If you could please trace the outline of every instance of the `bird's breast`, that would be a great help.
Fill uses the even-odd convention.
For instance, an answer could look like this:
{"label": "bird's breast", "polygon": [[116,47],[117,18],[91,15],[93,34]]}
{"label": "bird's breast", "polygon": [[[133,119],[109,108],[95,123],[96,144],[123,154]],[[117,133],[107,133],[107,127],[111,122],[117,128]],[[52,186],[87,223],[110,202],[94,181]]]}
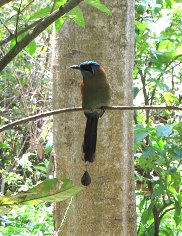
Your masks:
{"label": "bird's breast", "polygon": [[82,107],[92,109],[100,108],[103,106],[109,106],[111,95],[111,91],[109,83],[107,79],[97,79],[91,78],[87,80],[83,80],[81,83],[82,102]]}

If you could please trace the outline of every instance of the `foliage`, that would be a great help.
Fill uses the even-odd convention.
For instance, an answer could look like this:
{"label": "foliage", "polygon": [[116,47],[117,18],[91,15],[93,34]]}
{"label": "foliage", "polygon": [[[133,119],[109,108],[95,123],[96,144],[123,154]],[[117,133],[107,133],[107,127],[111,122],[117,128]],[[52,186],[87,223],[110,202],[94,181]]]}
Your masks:
{"label": "foliage", "polygon": [[[0,183],[2,196],[0,196],[1,204],[0,211],[1,219],[0,235],[51,235],[53,231],[52,208],[48,207],[44,205],[20,207],[23,204],[43,202],[47,201],[52,202],[60,201],[73,196],[82,189],[79,187],[75,187],[70,180],[63,180],[63,186],[58,184],[59,180],[52,179],[54,156],[52,152],[53,141],[52,134],[52,118],[44,118],[0,133]],[[14,60],[8,59],[8,64],[5,69],[1,71],[0,78],[0,90],[2,91],[0,95],[0,121],[1,125],[5,124],[31,114],[37,114],[51,109],[51,98],[52,76],[50,68],[51,66],[52,42],[51,34],[54,28],[50,25],[47,29],[42,32],[40,27],[39,36],[31,39],[30,43],[24,47]],[[53,13],[57,11],[68,2],[67,0],[47,1],[41,1],[37,0],[31,1],[26,0],[24,1],[14,0],[0,7],[0,68],[3,60],[17,45],[21,45],[23,39],[33,32],[36,26]],[[67,19],[71,19],[81,27],[85,26],[83,11],[77,6],[68,13],[55,20],[55,28],[58,31]],[[111,11],[103,4],[98,0],[86,0],[85,3],[97,8],[101,11],[111,15]],[[40,186],[44,188],[39,192]],[[59,185],[61,189],[57,188]]]}
{"label": "foliage", "polygon": [[12,195],[8,192],[5,196],[1,197],[0,198],[0,211],[1,209],[3,214],[3,210],[4,206],[8,206],[11,207],[14,205],[34,205],[45,202],[57,202],[65,200],[68,198],[70,198],[78,193],[78,192],[83,188],[74,186],[71,180],[67,179],[63,179],[60,181],[56,178],[52,178],[54,179],[47,179],[42,182],[34,187],[30,188],[26,191],[20,192],[13,195]]}
{"label": "foliage", "polygon": [[[180,161],[182,157],[181,143],[182,139],[182,128],[181,114],[176,112],[162,111],[148,111],[135,113],[135,151],[137,194],[138,236],[151,235],[180,235],[180,212],[181,208],[180,187]],[[138,105],[143,95],[143,104],[148,105],[156,104],[179,105],[182,99],[180,88],[182,80],[182,41],[181,37],[182,23],[182,10],[181,1],[169,0],[136,0],[136,50],[134,74],[135,91],[134,89],[135,101]],[[52,85],[50,66],[50,60],[52,39],[51,38],[52,26],[51,25],[21,51],[14,61],[10,61],[0,76],[0,120],[2,125],[6,123],[31,114],[36,114],[48,110],[51,106],[51,93],[49,89]],[[22,197],[22,191],[27,194],[30,188],[41,182],[52,175],[52,165],[54,157],[52,153],[52,118],[46,118],[18,127],[0,134],[0,158],[1,192],[7,196],[10,192],[19,192],[15,198],[19,202],[18,196]],[[41,20],[57,10],[67,2],[66,0],[52,1],[15,1],[0,8],[0,44],[1,48],[0,57],[1,59],[26,36]],[[0,235],[50,235],[53,230],[51,217],[52,213],[49,207],[42,204],[37,206],[14,207],[8,216],[1,216]],[[56,20],[55,27],[57,32],[67,19],[71,19],[81,27],[85,27],[84,16],[82,10],[77,6],[68,13]],[[111,11],[98,0],[85,0],[85,2],[110,15]],[[9,208],[5,207],[2,211],[8,213]]]}
{"label": "foliage", "polygon": [[52,205],[48,204],[47,205],[43,204],[42,204],[35,206],[31,205],[27,206],[18,206],[14,207],[12,211],[6,216],[7,215],[0,216],[1,225],[0,228],[0,236],[9,236],[20,235],[33,236],[37,235],[42,236],[50,236],[54,230],[52,222],[53,222],[52,213]]}
{"label": "foliage", "polygon": [[[180,227],[181,199],[180,192],[181,178],[180,174],[181,168],[182,149],[181,145],[182,139],[182,117],[180,112],[171,111],[136,112],[135,116],[135,151],[136,173],[138,225],[138,236],[151,235],[180,235]],[[143,96],[143,104],[148,105],[158,104],[165,105],[179,105],[182,99],[181,94],[180,85],[182,81],[182,40],[181,36],[182,16],[182,6],[181,1],[166,1],[162,0],[146,1],[142,0],[136,2],[136,50],[134,76],[134,82],[138,92],[137,96],[135,95],[135,103],[139,104],[139,99]]]}

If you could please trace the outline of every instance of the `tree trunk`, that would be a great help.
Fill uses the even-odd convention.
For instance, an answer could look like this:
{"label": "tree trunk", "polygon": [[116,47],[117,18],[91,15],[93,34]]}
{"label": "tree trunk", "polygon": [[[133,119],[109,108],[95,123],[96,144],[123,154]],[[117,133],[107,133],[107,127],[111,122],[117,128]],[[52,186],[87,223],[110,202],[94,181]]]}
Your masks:
{"label": "tree trunk", "polygon": [[[135,197],[134,178],[133,139],[133,111],[106,111],[99,121],[96,158],[94,162],[87,167],[89,173],[92,179],[91,185],[83,189],[73,201],[72,205],[67,218],[60,235],[69,236],[96,236],[109,235],[136,236],[136,230]],[[134,51],[134,0],[115,1],[104,1],[112,11],[113,15],[109,16],[88,5],[83,2],[80,6],[84,13],[86,24],[85,28],[80,28],[71,20],[66,21],[61,30],[55,37],[55,48],[53,58],[53,70],[54,74],[53,89],[53,99],[54,109],[68,107],[81,106],[81,101],[80,90],[79,86],[81,75],[78,71],[68,69],[71,64],[78,64],[86,60],[93,60],[102,64],[105,69],[111,84],[112,90],[112,100],[111,105],[132,105],[133,95],[132,75]],[[72,179],[75,185],[81,185],[80,180],[85,170],[85,165],[81,158],[81,148],[86,120],[83,112],[76,112],[58,115],[54,117],[54,141],[56,164],[56,177],[61,178],[65,177]],[[55,224],[57,230],[64,215],[68,202],[56,204],[55,209]]]}

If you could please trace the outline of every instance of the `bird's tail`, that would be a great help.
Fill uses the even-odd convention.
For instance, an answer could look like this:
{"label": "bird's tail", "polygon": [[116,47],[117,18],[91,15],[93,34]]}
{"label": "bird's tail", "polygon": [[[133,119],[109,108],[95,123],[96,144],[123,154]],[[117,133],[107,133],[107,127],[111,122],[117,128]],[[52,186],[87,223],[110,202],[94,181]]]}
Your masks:
{"label": "bird's tail", "polygon": [[93,162],[95,158],[96,147],[97,137],[97,127],[99,116],[99,114],[95,112],[93,113],[85,113],[87,119],[85,131],[83,144],[82,147],[82,157],[83,161],[87,162]]}

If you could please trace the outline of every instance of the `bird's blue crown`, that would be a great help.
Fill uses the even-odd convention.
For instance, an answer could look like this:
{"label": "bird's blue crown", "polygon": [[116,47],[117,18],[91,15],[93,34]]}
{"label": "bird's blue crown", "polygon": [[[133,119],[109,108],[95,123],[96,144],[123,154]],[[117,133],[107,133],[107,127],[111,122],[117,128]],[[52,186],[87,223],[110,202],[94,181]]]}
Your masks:
{"label": "bird's blue crown", "polygon": [[80,66],[84,65],[82,66],[86,65],[90,65],[93,66],[91,65],[99,67],[101,65],[94,61],[86,61],[80,64]]}

